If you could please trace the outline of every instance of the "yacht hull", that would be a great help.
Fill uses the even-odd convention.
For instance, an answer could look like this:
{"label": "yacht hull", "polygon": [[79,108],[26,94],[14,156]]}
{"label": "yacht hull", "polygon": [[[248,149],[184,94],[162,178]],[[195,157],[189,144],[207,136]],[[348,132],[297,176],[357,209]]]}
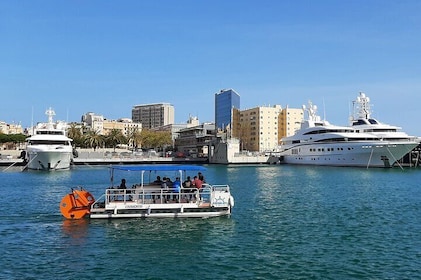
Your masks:
{"label": "yacht hull", "polygon": [[335,166],[364,167],[392,167],[404,156],[418,145],[418,142],[381,142],[372,142],[347,144],[343,143],[317,144],[297,145],[281,153],[283,163],[292,164],[314,165]]}
{"label": "yacht hull", "polygon": [[45,147],[43,148],[35,148],[37,149],[31,148],[27,149],[27,162],[28,160],[27,168],[33,170],[50,170],[69,169],[70,167],[73,155],[72,154],[72,150],[66,149],[62,147]]}

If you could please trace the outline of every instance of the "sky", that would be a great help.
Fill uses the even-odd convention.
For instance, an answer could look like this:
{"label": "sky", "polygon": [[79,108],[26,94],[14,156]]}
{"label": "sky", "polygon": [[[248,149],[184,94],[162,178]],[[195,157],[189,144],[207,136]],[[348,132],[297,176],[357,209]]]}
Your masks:
{"label": "sky", "polygon": [[222,89],[231,88],[240,94],[241,109],[278,105],[299,108],[310,100],[318,106],[320,115],[334,125],[348,125],[351,103],[361,91],[370,97],[374,117],[383,122],[399,126],[410,135],[421,136],[420,113],[421,97],[421,1],[415,0],[388,1],[384,0],[306,1],[258,0],[254,1],[194,0],[112,1],[108,0],[72,1],[53,0],[26,1],[2,0],[0,6],[0,120],[28,127],[33,123],[46,121],[45,109],[52,107],[56,113],[55,120],[80,121],[82,115],[91,111],[108,119],[131,118],[131,111],[134,105],[165,102],[175,106],[175,123],[185,123],[190,116],[197,116],[200,122],[214,122],[214,95]]}

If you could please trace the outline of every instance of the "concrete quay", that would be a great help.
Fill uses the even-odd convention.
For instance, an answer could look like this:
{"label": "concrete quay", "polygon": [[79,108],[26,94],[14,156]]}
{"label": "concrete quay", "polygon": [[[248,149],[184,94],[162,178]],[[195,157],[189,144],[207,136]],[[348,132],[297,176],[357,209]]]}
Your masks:
{"label": "concrete quay", "polygon": [[181,164],[200,164],[207,163],[207,158],[195,158],[197,159],[187,158],[161,157],[150,155],[137,155],[136,153],[132,153],[125,150],[123,152],[113,151],[96,151],[78,150],[78,156],[73,159],[73,165],[99,165],[122,164]]}
{"label": "concrete quay", "polygon": [[[132,165],[141,164],[220,164],[224,165],[235,164],[275,164],[266,156],[253,156],[237,155],[229,160],[215,161],[209,161],[208,158],[184,158],[164,157],[160,157],[155,154],[141,153],[133,153],[130,151],[123,149],[98,149],[94,151],[93,149],[77,149],[77,157],[74,157],[72,164],[75,166],[80,166],[84,165],[88,166],[93,165],[134,164]],[[24,167],[27,163],[22,159],[20,158],[21,150],[5,150],[0,152],[0,166],[6,167],[17,166]]]}
{"label": "concrete quay", "polygon": [[[197,164],[204,164],[208,162],[206,158],[183,158],[163,157],[159,157],[155,155],[147,155],[132,153],[130,151],[119,149],[97,149],[95,152],[91,149],[77,149],[78,156],[73,159],[73,165],[100,165],[123,164]],[[21,154],[21,150],[2,150],[0,154],[0,166],[8,167],[11,166],[25,166],[26,164],[23,159],[19,158]]]}

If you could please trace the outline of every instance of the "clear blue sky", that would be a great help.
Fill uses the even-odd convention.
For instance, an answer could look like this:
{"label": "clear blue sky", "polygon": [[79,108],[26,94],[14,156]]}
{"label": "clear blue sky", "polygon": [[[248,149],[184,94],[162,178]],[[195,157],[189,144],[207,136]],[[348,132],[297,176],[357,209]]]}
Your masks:
{"label": "clear blue sky", "polygon": [[356,0],[352,1],[228,1],[224,0],[130,1],[42,1],[6,1],[0,1],[0,120],[30,126],[32,118],[35,122],[46,121],[45,110],[51,106],[56,110],[56,119],[78,122],[85,112],[94,112],[110,119],[130,117],[132,106],[145,103],[166,102],[174,104],[176,123],[184,123],[190,114],[198,117],[201,122],[214,121],[214,94],[224,88],[233,88],[240,94],[242,109],[275,104],[299,108],[309,100],[318,105],[321,116],[325,112],[326,119],[335,124],[347,124],[351,102],[361,90],[371,98],[375,117],[384,122],[401,126],[410,134],[421,136],[421,12],[421,1]]}

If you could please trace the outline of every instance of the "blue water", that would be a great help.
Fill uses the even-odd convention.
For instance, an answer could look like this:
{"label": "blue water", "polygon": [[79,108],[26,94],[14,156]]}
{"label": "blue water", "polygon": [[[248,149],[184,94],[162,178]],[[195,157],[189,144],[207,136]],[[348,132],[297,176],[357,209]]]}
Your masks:
{"label": "blue water", "polygon": [[[105,167],[76,167],[71,171],[49,172],[21,172],[17,169],[0,172],[0,240],[1,244],[0,279],[379,279],[421,279],[421,169],[364,169],[275,165],[269,166],[209,166],[205,175],[208,182],[230,184],[236,202],[231,217],[204,219],[164,219],[90,220],[68,221],[63,219],[59,211],[59,201],[72,187],[83,186],[98,197],[109,182],[109,170]],[[125,173],[129,185],[139,181],[137,174]]]}

